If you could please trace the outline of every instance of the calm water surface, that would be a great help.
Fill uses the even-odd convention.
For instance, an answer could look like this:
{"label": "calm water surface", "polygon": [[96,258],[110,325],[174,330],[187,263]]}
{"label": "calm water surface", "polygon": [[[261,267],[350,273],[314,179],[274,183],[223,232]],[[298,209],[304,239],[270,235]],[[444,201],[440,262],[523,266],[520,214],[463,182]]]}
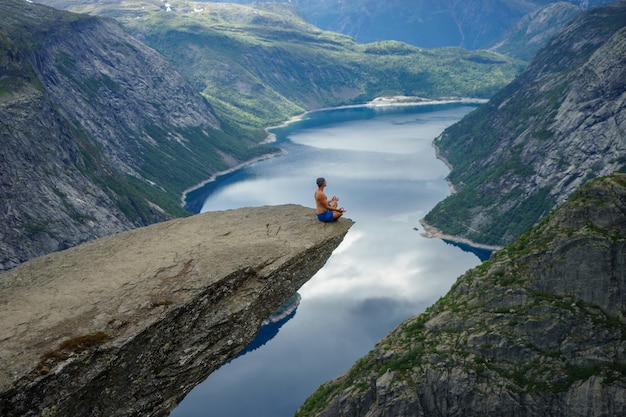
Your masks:
{"label": "calm water surface", "polygon": [[245,354],[226,364],[193,390],[172,413],[172,417],[291,417],[305,399],[322,383],[348,370],[353,363],[374,347],[375,343],[405,319],[422,312],[447,292],[458,276],[480,262],[477,256],[437,239],[423,238],[418,221],[439,201],[450,193],[444,179],[450,170],[435,157],[432,140],[447,127],[475,108],[465,104],[372,109],[368,108],[339,109],[309,114],[307,119],[276,130],[278,146],[287,152],[283,156],[261,161],[223,177],[205,187],[201,212],[243,207],[295,203],[314,208],[315,178],[323,175],[328,181],[327,196],[337,195],[347,211],[345,215],[356,222],[324,267],[299,290],[302,300],[294,317],[281,327],[276,336],[261,347]]}

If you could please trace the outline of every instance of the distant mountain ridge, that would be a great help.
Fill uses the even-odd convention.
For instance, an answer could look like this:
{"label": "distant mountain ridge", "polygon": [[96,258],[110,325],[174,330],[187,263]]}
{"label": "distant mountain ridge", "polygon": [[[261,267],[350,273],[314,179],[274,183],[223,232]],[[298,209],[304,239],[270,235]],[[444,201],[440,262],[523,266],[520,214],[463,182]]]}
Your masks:
{"label": "distant mountain ridge", "polygon": [[[453,0],[420,0],[409,2],[402,0],[388,0],[383,2],[376,0],[281,0],[297,6],[306,20],[323,29],[341,33],[352,37],[362,43],[385,40],[396,40],[422,47],[432,48],[454,46],[470,49],[483,49],[491,47],[501,36],[524,16],[543,7],[561,1],[539,0],[520,1],[516,0],[483,0],[466,2]],[[611,0],[572,0],[564,2],[585,9],[610,3]],[[219,2],[231,2],[247,4],[256,3],[258,0],[215,0]]]}
{"label": "distant mountain ridge", "polygon": [[531,12],[524,16],[514,25],[499,37],[489,49],[514,57],[527,61],[530,61],[534,54],[553,36],[583,10],[578,7],[566,2],[555,2],[547,5],[541,8]]}
{"label": "distant mountain ridge", "polygon": [[523,67],[524,63],[505,56],[484,51],[468,51],[457,48],[425,50],[395,41],[387,41],[363,45],[339,33],[325,32],[305,21],[289,3],[258,3],[248,6],[235,4],[201,3],[182,0],[173,5],[168,13],[160,0],[128,0],[122,5],[115,3],[102,3],[95,0],[41,0],[49,5],[83,13],[114,17],[125,25],[136,37],[160,52],[170,60],[187,80],[207,97],[220,117],[247,126],[265,126],[269,123],[281,123],[296,114],[309,110],[348,104],[362,104],[380,96],[399,95],[432,98],[456,96],[488,98],[514,78]]}

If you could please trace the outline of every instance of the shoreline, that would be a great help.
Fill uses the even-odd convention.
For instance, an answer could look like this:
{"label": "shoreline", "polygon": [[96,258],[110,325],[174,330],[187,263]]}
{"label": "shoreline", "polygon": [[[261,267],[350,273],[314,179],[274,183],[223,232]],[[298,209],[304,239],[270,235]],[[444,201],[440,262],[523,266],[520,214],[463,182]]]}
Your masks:
{"label": "shoreline", "polygon": [[[445,97],[437,99],[430,99],[413,96],[391,96],[387,97],[378,97],[367,103],[323,108],[302,112],[277,125],[270,126],[263,128],[267,133],[266,139],[259,143],[259,145],[272,143],[276,142],[276,135],[268,131],[273,129],[287,126],[292,123],[302,120],[306,115],[311,113],[336,109],[359,108],[396,107],[429,105],[436,104],[464,103],[471,104],[483,104],[487,102],[487,99],[453,97]],[[185,208],[187,195],[191,192],[203,187],[207,184],[213,182],[220,176],[225,175],[259,161],[279,156],[284,155],[286,151],[280,150],[281,151],[266,154],[244,161],[225,170],[217,172],[206,179],[184,190],[181,196],[181,207]],[[436,151],[436,156],[447,164],[445,160],[440,158]],[[447,179],[449,186],[452,186]]]}
{"label": "shoreline", "polygon": [[[434,149],[436,158],[444,163],[449,170],[452,171],[453,167],[451,163],[442,155],[439,148],[435,143],[436,138],[435,138],[432,143],[431,145]],[[456,193],[456,189],[453,183],[449,180],[448,174],[445,178],[445,180],[451,193],[453,194]],[[440,136],[438,138],[442,136],[440,134]]]}
{"label": "shoreline", "polygon": [[279,125],[267,128],[270,129],[284,126],[294,121],[300,120],[307,114],[316,112],[340,109],[359,108],[395,107],[402,107],[430,105],[459,103],[474,104],[483,104],[488,102],[488,99],[453,97],[444,97],[437,99],[429,99],[416,96],[390,96],[388,97],[378,97],[366,103],[323,108],[307,111],[299,115],[293,117],[287,121]]}
{"label": "shoreline", "polygon": [[[184,190],[181,196],[181,207],[185,208],[187,195],[191,192],[203,187],[207,184],[213,182],[220,176],[225,175],[247,166],[256,162],[260,161],[285,154],[285,151],[281,150],[276,152],[266,154],[244,161],[225,170],[219,171],[212,175],[208,178],[195,185]],[[265,141],[262,143],[271,143]]]}
{"label": "shoreline", "polygon": [[268,132],[268,136],[261,144],[274,143],[276,140],[275,134],[269,132],[270,130],[287,126],[292,123],[302,120],[306,115],[317,112],[332,110],[355,108],[397,107],[402,107],[457,103],[476,104],[483,104],[488,102],[488,99],[453,97],[445,97],[437,99],[430,99],[413,96],[390,96],[388,97],[378,97],[366,103],[323,108],[306,111],[294,116],[283,122],[276,125],[269,126],[263,129]]}
{"label": "shoreline", "polygon": [[420,219],[419,222],[422,227],[424,231],[420,233],[421,236],[427,238],[437,238],[467,245],[475,248],[488,250],[495,251],[499,250],[503,248],[503,246],[487,245],[474,242],[469,239],[451,235],[444,234],[443,232],[435,227],[428,224],[424,219]]}

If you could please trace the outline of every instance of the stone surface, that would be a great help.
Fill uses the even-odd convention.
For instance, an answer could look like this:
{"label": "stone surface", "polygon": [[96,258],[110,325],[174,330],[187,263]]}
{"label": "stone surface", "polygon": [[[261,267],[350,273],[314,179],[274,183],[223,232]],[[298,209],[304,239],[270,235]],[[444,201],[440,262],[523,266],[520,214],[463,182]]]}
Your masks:
{"label": "stone surface", "polygon": [[530,61],[537,50],[578,14],[583,10],[577,5],[572,4],[565,2],[559,1],[554,3],[550,3],[525,15],[503,33],[490,49],[506,55],[512,56],[526,61]]}
{"label": "stone surface", "polygon": [[70,249],[36,258],[0,275],[0,416],[66,415],[83,416],[165,415],[191,388],[240,351],[253,339],[262,322],[321,267],[341,241],[353,222],[347,218],[335,223],[319,223],[313,209],[295,205],[283,205],[241,209],[208,213],[161,223],[93,241]]}

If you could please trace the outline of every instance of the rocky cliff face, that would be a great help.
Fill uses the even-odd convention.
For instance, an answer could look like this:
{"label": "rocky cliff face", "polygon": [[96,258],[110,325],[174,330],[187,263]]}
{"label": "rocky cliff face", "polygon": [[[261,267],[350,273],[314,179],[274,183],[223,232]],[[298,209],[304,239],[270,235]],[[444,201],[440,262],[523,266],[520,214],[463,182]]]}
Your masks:
{"label": "rocky cliff face", "polygon": [[[346,37],[322,31],[307,23],[290,8],[275,4],[253,7],[181,1],[169,8],[160,0],[115,2],[48,0],[35,2],[114,17],[125,23],[127,30],[111,19],[68,13],[23,0],[4,0],[0,22],[0,138],[4,147],[0,160],[0,271],[36,256],[127,229],[189,214],[179,206],[181,193],[221,171],[277,150],[262,144],[267,137],[264,127],[284,121],[306,110],[368,101],[380,95],[452,96],[489,97],[521,71],[521,62],[487,51],[425,51],[395,42],[361,45]],[[128,33],[128,29],[150,45],[153,50]]]}
{"label": "rocky cliff face", "polygon": [[589,184],[545,220],[508,247],[495,253],[489,261],[461,276],[448,294],[423,314],[410,319],[396,328],[346,374],[322,386],[300,409],[296,416],[368,416],[607,416],[626,415],[626,174],[616,174]]}
{"label": "rocky cliff face", "polygon": [[81,242],[185,214],[178,203],[184,189],[210,177],[214,173],[268,150],[222,126],[209,105],[160,54],[135,39],[115,21],[64,12],[21,0],[5,0],[2,5],[3,16],[0,20],[0,139],[2,146],[0,161],[0,270],[10,268],[32,257],[73,246]]}
{"label": "rocky cliff face", "polygon": [[331,224],[318,222],[313,209],[292,205],[213,212],[161,223],[93,241],[73,248],[34,259],[0,275],[0,415],[5,416],[165,416],[197,383],[248,345],[265,319],[299,289],[326,261],[353,223],[347,218]]}
{"label": "rocky cliff face", "polygon": [[626,67],[623,60],[626,55],[626,1],[621,1],[582,13],[539,51],[523,74],[483,106],[443,133],[435,142],[441,156],[452,165],[449,180],[457,192],[434,208],[425,218],[426,222],[442,230],[447,234],[465,237],[479,243],[502,245],[510,242],[534,224],[587,180],[624,168],[626,159]]}

